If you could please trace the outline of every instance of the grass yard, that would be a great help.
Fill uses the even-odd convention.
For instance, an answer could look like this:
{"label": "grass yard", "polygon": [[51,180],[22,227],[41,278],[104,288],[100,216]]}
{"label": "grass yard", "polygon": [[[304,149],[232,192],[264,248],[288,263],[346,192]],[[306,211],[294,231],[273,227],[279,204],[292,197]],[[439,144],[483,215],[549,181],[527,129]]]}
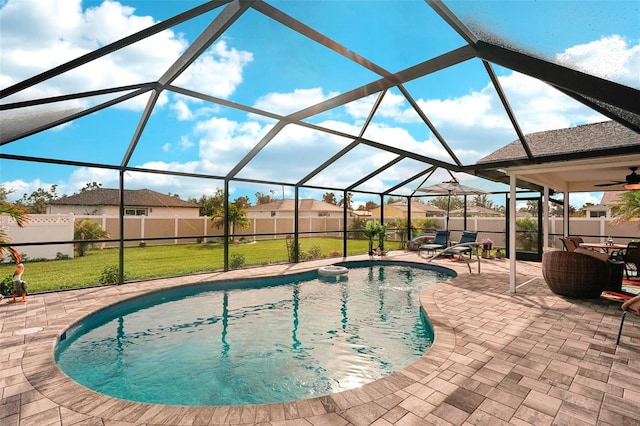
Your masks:
{"label": "grass yard", "polygon": [[[125,280],[129,281],[187,275],[202,272],[222,270],[224,266],[224,249],[222,244],[205,244],[168,245],[124,248]],[[23,278],[28,284],[28,291],[32,293],[93,286],[107,282],[114,282],[113,277],[117,277],[119,249],[89,250],[85,256],[64,260],[36,261],[26,261]],[[229,245],[230,268],[238,268],[288,262],[286,240],[280,239]],[[330,252],[342,252],[342,240],[331,238],[305,238],[300,240],[300,251],[310,257],[327,257]],[[348,240],[348,255],[365,254],[368,249],[368,240]],[[0,269],[0,278],[11,277],[15,269],[15,264],[1,264]],[[399,242],[387,241],[385,247],[392,250],[400,247]]]}

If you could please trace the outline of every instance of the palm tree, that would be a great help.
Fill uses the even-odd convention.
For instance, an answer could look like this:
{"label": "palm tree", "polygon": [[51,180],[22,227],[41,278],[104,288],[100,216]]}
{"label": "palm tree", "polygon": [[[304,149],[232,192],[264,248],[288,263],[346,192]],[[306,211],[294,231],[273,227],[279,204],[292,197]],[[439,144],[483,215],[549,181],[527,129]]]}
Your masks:
{"label": "palm tree", "polygon": [[369,243],[369,256],[373,256],[373,244],[374,238],[378,235],[379,231],[378,224],[373,221],[368,221],[365,226],[365,228],[362,232],[367,239],[368,237]]}
{"label": "palm tree", "polygon": [[[23,227],[29,219],[29,217],[24,208],[4,202],[0,206],[0,214],[6,213],[16,222],[19,227]],[[5,244],[9,244],[10,240],[10,236],[4,231],[0,230],[0,243],[4,246],[0,246],[0,258],[3,258],[7,251],[13,258],[16,264],[21,262],[21,255],[18,250],[10,246],[6,246]]]}
{"label": "palm tree", "polygon": [[636,218],[640,218],[640,190],[629,190],[619,195],[619,204],[613,213],[613,219],[612,223],[616,223],[629,222]]}
{"label": "palm tree", "polygon": [[109,233],[102,229],[103,228],[99,224],[88,219],[83,219],[75,226],[74,233],[74,239],[81,242],[76,242],[76,247],[79,257],[84,256],[88,250],[92,248],[96,243],[91,240],[96,240],[109,237]]}
{"label": "palm tree", "polygon": [[[230,203],[229,206],[227,219],[230,226],[231,241],[233,241],[233,236],[236,228],[245,228],[249,226],[251,222],[246,216],[246,210],[242,208],[237,207],[234,203]],[[214,226],[218,229],[224,226],[224,222],[223,218],[218,216],[212,219]]]}

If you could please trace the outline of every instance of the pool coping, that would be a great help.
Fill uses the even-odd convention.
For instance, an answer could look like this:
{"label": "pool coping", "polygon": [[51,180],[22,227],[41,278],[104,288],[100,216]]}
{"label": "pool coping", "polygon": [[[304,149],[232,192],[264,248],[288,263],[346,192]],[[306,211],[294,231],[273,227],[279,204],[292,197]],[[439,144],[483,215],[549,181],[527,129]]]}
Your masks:
{"label": "pool coping", "polygon": [[[420,296],[420,302],[434,328],[434,342],[426,353],[410,365],[390,375],[357,388],[314,398],[289,402],[238,406],[184,406],[134,402],[104,395],[84,387],[67,376],[57,365],[54,358],[55,347],[61,335],[70,327],[103,308],[155,291],[212,281],[219,281],[243,278],[233,271],[226,273],[217,273],[186,277],[177,280],[163,279],[123,285],[118,288],[128,288],[126,293],[106,294],[91,306],[64,315],[30,338],[25,348],[22,362],[24,374],[33,387],[59,406],[84,415],[123,422],[165,425],[190,424],[184,417],[193,417],[195,424],[197,418],[210,418],[206,423],[236,423],[229,418],[237,418],[237,423],[243,423],[243,418],[255,420],[257,413],[264,412],[269,421],[301,419],[310,416],[352,409],[370,402],[376,402],[382,406],[394,405],[399,397],[395,394],[425,379],[447,360],[455,346],[455,335],[447,320],[433,299],[433,286],[425,287]],[[316,269],[317,266],[302,268],[291,268],[279,275],[288,275]],[[112,287],[94,290],[98,292],[113,293]],[[265,273],[252,276],[271,276]]]}

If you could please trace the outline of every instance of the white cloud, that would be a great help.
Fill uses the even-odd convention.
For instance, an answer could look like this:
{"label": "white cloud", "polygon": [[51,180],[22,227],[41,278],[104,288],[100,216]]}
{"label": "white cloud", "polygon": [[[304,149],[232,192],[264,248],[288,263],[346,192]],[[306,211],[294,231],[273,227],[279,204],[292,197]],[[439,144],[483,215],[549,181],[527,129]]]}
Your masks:
{"label": "white cloud", "polygon": [[162,151],[165,152],[169,152],[171,147],[171,144],[169,143],[165,143],[162,147]]}
{"label": "white cloud", "polygon": [[634,46],[633,42],[618,35],[611,35],[592,42],[571,47],[555,57],[557,62],[593,75],[617,82],[640,90],[640,41],[636,40]]}
{"label": "white cloud", "polygon": [[569,204],[574,207],[578,209],[585,205],[585,204],[590,203],[596,205],[600,203],[602,197],[602,193],[579,192],[569,194]]}
{"label": "white cloud", "polygon": [[175,111],[177,119],[181,121],[191,120],[193,118],[193,114],[184,99],[179,99],[171,105],[171,110]]}
{"label": "white cloud", "polygon": [[[0,61],[2,65],[0,80],[3,88],[28,78],[155,24],[155,19],[149,16],[136,16],[134,8],[125,6],[117,2],[107,0],[96,6],[82,10],[81,0],[9,0],[1,6],[2,22],[0,29]],[[157,34],[13,96],[11,100],[49,96],[145,82],[157,80],[179,57],[187,48],[187,40],[170,29]],[[242,81],[242,70],[252,59],[252,54],[227,47],[226,41],[218,41],[196,60],[177,80],[182,84],[199,89],[216,96],[228,97]],[[118,107],[140,110],[146,105],[147,96],[122,104]],[[182,114],[181,119],[188,119],[187,110],[182,104],[175,108]],[[161,107],[169,100],[164,92],[157,101]]]}
{"label": "white cloud", "polygon": [[194,146],[195,144],[189,140],[190,139],[186,136],[182,136],[180,142],[180,147],[184,150],[186,150]]}
{"label": "white cloud", "polygon": [[283,115],[287,115],[294,112],[309,106],[323,101],[329,98],[336,96],[338,94],[332,92],[325,94],[322,88],[311,88],[309,89],[296,89],[291,93],[269,93],[261,97],[255,102],[254,107],[263,110]]}
{"label": "white cloud", "polygon": [[179,77],[175,81],[175,85],[193,89],[208,94],[224,98],[228,98],[242,81],[242,71],[245,66],[253,60],[253,54],[245,51],[240,51],[234,48],[229,48],[226,41],[222,40],[216,43],[203,54]]}
{"label": "white cloud", "polygon": [[265,130],[260,124],[253,122],[241,123],[223,118],[215,117],[204,121],[198,122],[193,132],[200,137],[199,144],[200,157],[202,161],[199,169],[207,173],[216,174],[225,174],[247,153],[264,134]]}

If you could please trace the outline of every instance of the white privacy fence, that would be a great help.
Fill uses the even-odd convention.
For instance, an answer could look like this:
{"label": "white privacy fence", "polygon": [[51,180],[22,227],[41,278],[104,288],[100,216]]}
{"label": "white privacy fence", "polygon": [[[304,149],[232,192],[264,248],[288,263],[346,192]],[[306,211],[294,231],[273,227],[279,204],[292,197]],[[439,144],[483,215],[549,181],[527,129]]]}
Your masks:
{"label": "white privacy fence", "polygon": [[[73,243],[45,244],[73,240],[74,225],[84,219],[90,219],[107,231],[110,239],[120,239],[120,220],[118,216],[106,215],[78,215],[68,214],[46,215],[29,215],[29,221],[22,229],[7,215],[0,216],[0,229],[9,235],[11,244],[38,243],[40,244],[19,246],[19,251],[31,259],[55,259],[58,254],[73,257]],[[125,242],[125,246],[138,246],[143,239],[146,245],[161,244],[189,244],[215,240],[220,241],[223,236],[223,230],[214,227],[208,217],[166,217],[124,216],[124,238],[134,240]],[[583,236],[586,242],[602,242],[609,236],[614,237],[615,242],[625,244],[631,239],[640,239],[640,221],[613,225],[609,218],[570,218],[569,235]],[[452,217],[449,221],[452,241],[457,241],[463,229],[479,231],[477,239],[491,238],[497,247],[504,247],[507,227],[505,217],[468,217],[465,226],[463,217]],[[282,238],[284,234],[292,234],[295,230],[293,218],[274,218],[251,219],[248,227],[235,230],[235,238],[265,239]],[[345,227],[343,218],[311,217],[300,217],[298,224],[298,231],[301,237],[325,236],[341,237]],[[549,217],[549,234],[558,236],[563,234],[563,218]],[[445,218],[435,218],[437,228],[445,228]],[[391,231],[387,239],[399,241],[400,233]],[[550,237],[549,245],[560,247],[556,237]],[[117,247],[119,242],[106,242],[102,247]],[[347,218],[347,228],[351,227],[352,218]]]}
{"label": "white privacy fence", "polygon": [[[19,227],[15,221],[7,214],[2,214],[0,217],[0,229],[9,236],[9,242],[14,244],[23,243],[36,243],[73,240],[74,228],[74,217],[71,215],[30,215],[29,220],[24,227]],[[17,249],[29,258],[34,259],[55,259],[59,253],[64,256],[73,257],[73,244],[68,243],[64,244],[57,244],[22,246]]]}

